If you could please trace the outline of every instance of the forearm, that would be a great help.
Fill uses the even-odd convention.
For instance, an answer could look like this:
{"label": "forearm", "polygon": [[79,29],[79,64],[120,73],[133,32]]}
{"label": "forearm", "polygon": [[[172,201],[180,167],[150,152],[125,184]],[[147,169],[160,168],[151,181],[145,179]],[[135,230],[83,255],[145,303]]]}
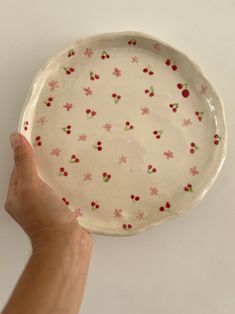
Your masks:
{"label": "forearm", "polygon": [[77,314],[79,310],[85,286],[87,275],[91,251],[89,243],[85,243],[75,237],[70,243],[49,244],[34,250],[32,255],[11,297],[2,314],[60,314]]}

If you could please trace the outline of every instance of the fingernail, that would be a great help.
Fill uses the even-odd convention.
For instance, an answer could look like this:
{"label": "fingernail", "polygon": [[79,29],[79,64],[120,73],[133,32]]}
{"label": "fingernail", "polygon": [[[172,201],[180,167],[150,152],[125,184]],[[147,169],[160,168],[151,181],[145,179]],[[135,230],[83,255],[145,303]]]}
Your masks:
{"label": "fingernail", "polygon": [[13,150],[14,150],[22,144],[22,138],[19,133],[14,133],[12,134],[11,134],[10,138],[10,142]]}

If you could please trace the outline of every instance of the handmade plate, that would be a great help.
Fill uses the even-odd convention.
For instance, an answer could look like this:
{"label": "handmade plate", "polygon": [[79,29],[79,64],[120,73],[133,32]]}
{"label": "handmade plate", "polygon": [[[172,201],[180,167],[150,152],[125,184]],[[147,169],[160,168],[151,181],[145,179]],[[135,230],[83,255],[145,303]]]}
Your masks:
{"label": "handmade plate", "polygon": [[214,181],[223,163],[226,152],[226,131],[223,106],[222,102],[211,85],[196,65],[185,55],[166,44],[151,36],[135,32],[120,32],[100,35],[80,40],[48,62],[39,72],[34,80],[20,118],[19,131],[25,135],[33,145],[38,161],[38,167],[41,177],[61,195],[61,199],[69,206],[83,227],[94,233],[114,235],[130,235],[156,225],[192,207],[200,201]]}

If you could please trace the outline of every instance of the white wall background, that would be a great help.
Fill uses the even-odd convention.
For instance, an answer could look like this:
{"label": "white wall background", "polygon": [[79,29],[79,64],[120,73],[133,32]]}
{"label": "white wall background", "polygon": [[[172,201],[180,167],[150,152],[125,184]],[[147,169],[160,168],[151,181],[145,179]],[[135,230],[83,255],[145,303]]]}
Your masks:
{"label": "white wall background", "polygon": [[32,1],[28,0],[0,0],[0,176],[0,309],[4,306],[30,254],[29,241],[21,230],[4,211],[4,203],[8,179],[12,164],[12,158],[8,140],[9,133],[16,130],[20,111],[34,74],[47,59],[80,37],[102,32],[133,30],[146,32],[172,44],[189,55],[200,65],[224,99],[229,133],[228,154],[225,164],[217,181],[200,205],[178,218],[137,236],[125,238],[94,236],[94,250],[81,314],[101,313],[106,314],[158,314],[235,314],[235,179],[235,143],[233,137],[235,133],[235,0],[181,0],[173,1],[147,0],[143,1],[131,0],[101,0],[97,1],[55,0]]}

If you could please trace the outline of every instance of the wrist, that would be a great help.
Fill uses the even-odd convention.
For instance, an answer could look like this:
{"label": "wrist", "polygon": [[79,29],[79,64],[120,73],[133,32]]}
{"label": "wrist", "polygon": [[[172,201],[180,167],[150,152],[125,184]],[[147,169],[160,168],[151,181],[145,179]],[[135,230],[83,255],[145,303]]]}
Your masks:
{"label": "wrist", "polygon": [[41,252],[49,252],[57,250],[63,250],[66,248],[72,250],[78,250],[79,245],[81,241],[81,235],[83,231],[79,224],[68,224],[66,225],[57,225],[59,226],[45,228],[39,232],[35,232],[33,236],[31,237],[32,249],[33,254],[37,254]]}

